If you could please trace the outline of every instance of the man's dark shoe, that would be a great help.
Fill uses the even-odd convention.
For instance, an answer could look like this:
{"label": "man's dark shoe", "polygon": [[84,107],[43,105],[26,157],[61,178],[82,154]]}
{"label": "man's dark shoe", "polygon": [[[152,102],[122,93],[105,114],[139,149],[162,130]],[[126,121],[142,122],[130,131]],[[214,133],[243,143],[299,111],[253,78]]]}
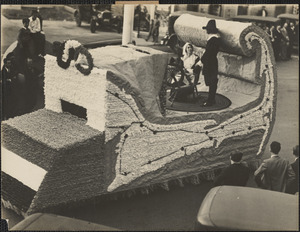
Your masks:
{"label": "man's dark shoe", "polygon": [[205,101],[202,106],[205,107],[209,107],[214,105],[215,104],[215,100],[214,102]]}

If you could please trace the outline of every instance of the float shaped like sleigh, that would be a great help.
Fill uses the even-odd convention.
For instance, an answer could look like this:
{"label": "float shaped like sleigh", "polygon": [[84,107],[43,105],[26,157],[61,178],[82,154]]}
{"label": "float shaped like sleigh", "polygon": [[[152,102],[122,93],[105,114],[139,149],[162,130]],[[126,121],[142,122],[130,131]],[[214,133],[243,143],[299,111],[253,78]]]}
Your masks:
{"label": "float shaped like sleigh", "polygon": [[[235,149],[244,153],[244,161],[255,166],[262,154],[270,136],[275,119],[276,95],[276,69],[271,44],[266,34],[257,27],[244,23],[215,20],[222,39],[222,51],[218,54],[219,66],[219,78],[218,91],[231,99],[233,103],[230,108],[211,112],[184,114],[166,112],[166,116],[162,115],[166,102],[164,89],[169,54],[148,48],[131,46],[111,46],[89,50],[93,58],[95,67],[88,76],[84,76],[74,67],[74,63],[67,69],[60,68],[56,62],[56,58],[47,54],[45,68],[45,109],[4,121],[2,127],[2,203],[22,214],[46,211],[54,211],[57,207],[76,202],[83,202],[90,199],[94,200],[109,195],[132,194],[137,190],[147,192],[158,186],[168,189],[170,182],[182,184],[186,181],[197,183],[204,179],[209,180],[214,177],[215,172],[228,164],[230,153]],[[205,47],[207,36],[202,28],[209,19],[183,14],[175,23],[175,30],[179,39],[197,45],[197,51],[201,53]],[[63,104],[74,104],[86,113],[86,120],[63,111]],[[16,174],[10,167],[17,168],[16,163],[23,163]]]}

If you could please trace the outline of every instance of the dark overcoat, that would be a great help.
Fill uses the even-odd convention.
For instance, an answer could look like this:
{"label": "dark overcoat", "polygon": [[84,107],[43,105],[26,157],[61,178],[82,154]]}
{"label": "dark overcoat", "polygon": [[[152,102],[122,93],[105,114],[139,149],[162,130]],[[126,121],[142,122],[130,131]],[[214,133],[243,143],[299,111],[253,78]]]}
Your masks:
{"label": "dark overcoat", "polygon": [[208,40],[205,51],[202,57],[201,56],[201,61],[203,64],[203,68],[202,73],[203,73],[206,85],[208,86],[212,83],[213,83],[217,82],[218,66],[217,54],[219,51],[220,43],[220,39],[217,37],[213,37]]}
{"label": "dark overcoat", "polygon": [[248,167],[241,163],[234,163],[236,164],[232,164],[223,170],[221,174],[214,180],[214,185],[217,186],[223,185],[240,186],[246,186],[248,180],[250,175],[250,171]]}

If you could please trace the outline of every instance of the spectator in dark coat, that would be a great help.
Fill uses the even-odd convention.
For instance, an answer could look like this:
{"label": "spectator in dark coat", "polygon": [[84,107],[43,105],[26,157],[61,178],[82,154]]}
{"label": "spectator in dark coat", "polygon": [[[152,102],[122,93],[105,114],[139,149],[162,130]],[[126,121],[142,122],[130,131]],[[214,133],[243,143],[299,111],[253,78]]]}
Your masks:
{"label": "spectator in dark coat", "polygon": [[288,25],[287,29],[289,40],[289,44],[287,52],[287,58],[290,59],[292,54],[293,49],[293,45],[294,45],[296,40],[298,39],[296,33],[297,33],[296,30],[295,26],[293,22],[290,22],[289,27]]}
{"label": "spectator in dark coat", "polygon": [[214,185],[217,186],[223,185],[240,186],[246,186],[248,179],[249,179],[250,171],[248,167],[245,164],[241,163],[242,158],[243,154],[240,152],[236,152],[238,153],[234,153],[230,156],[231,164],[231,165],[224,169],[220,175],[214,180]]}
{"label": "spectator in dark coat", "polygon": [[4,59],[4,64],[1,71],[2,71],[1,75],[2,79],[2,117],[3,120],[17,116],[22,114],[22,110],[24,109],[24,101],[25,97],[23,93],[25,88],[24,89],[25,78],[23,74],[18,73],[16,59],[13,52],[10,52]]}
{"label": "spectator in dark coat", "polygon": [[273,141],[270,146],[271,158],[264,160],[260,166],[255,172],[254,174],[257,185],[262,188],[265,189],[282,192],[286,191],[287,182],[295,180],[295,174],[291,166],[288,161],[283,159],[278,155],[281,149],[280,143]]}
{"label": "spectator in dark coat", "polygon": [[287,54],[289,45],[290,44],[288,32],[287,27],[288,29],[288,24],[286,23],[285,22],[281,30],[282,37],[281,44],[281,59],[283,60],[287,60],[288,58]]}
{"label": "spectator in dark coat", "polygon": [[35,50],[34,43],[31,34],[29,27],[28,29],[29,23],[29,18],[25,18],[21,21],[23,22],[23,26],[19,31],[18,37],[17,39],[18,43],[16,49],[14,50],[16,61],[18,65],[17,66],[19,72],[24,74],[27,66],[28,59],[33,59]]}
{"label": "spectator in dark coat", "polygon": [[33,39],[35,46],[35,51],[36,55],[40,55],[41,56],[45,55],[45,35],[42,33],[41,28],[41,24],[40,19],[39,19],[37,10],[33,10],[32,12],[32,16],[28,19],[30,20],[29,24],[29,28],[31,32],[31,35]]}
{"label": "spectator in dark coat", "polygon": [[152,35],[152,31],[154,26],[154,19],[152,19],[150,24],[148,36],[146,39],[146,41],[148,41]]}
{"label": "spectator in dark coat", "polygon": [[275,60],[278,61],[280,60],[281,42],[283,38],[282,38],[283,36],[281,32],[281,26],[282,25],[278,24],[273,32],[273,34],[274,40],[273,45]]}
{"label": "spectator in dark coat", "polygon": [[208,99],[204,102],[203,106],[207,107],[215,104],[215,97],[217,89],[218,77],[217,78],[218,72],[218,63],[217,54],[219,51],[220,43],[220,39],[218,34],[218,30],[216,27],[216,21],[214,20],[209,20],[206,27],[203,27],[203,29],[206,29],[208,35],[209,35],[205,51],[202,57],[201,56],[201,61],[203,64],[203,70],[202,72],[204,76],[205,84],[210,87],[209,88],[209,92]]}
{"label": "spectator in dark coat", "polygon": [[260,16],[267,17],[268,15],[268,13],[265,6],[262,6],[262,9],[258,11],[257,15]]}
{"label": "spectator in dark coat", "polygon": [[18,46],[23,50],[27,57],[30,57],[31,55],[29,49],[29,42],[32,41],[31,37],[31,33],[29,27],[28,29],[29,23],[29,19],[27,18],[25,18],[22,20],[23,26],[19,31],[18,38],[17,37],[18,42]]}
{"label": "spectator in dark coat", "polygon": [[154,24],[152,31],[153,41],[154,43],[158,43],[159,32],[160,24],[159,16],[160,15],[156,14],[155,13]]}
{"label": "spectator in dark coat", "polygon": [[293,155],[295,156],[295,160],[291,165],[292,168],[295,173],[295,179],[291,181],[288,183],[286,192],[291,194],[295,194],[295,193],[299,192],[299,145],[298,145],[293,148]]}

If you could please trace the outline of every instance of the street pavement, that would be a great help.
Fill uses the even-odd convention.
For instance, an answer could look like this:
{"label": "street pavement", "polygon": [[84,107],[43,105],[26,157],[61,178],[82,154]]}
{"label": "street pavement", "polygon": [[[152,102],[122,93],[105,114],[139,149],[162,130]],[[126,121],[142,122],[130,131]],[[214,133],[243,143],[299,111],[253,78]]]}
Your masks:
{"label": "street pavement", "polygon": [[[185,184],[185,187],[171,186],[170,191],[166,191],[162,189],[158,189],[148,195],[136,194],[130,198],[126,198],[108,201],[96,204],[88,204],[83,207],[72,209],[66,208],[56,213],[64,216],[68,216],[125,230],[182,230],[186,231],[193,230],[193,228],[197,213],[202,201],[207,193],[213,186],[211,182],[204,182],[199,185]],[[293,56],[292,60],[278,62],[276,66],[278,71],[278,88],[276,118],[275,124],[267,147],[262,158],[268,158],[270,155],[268,147],[271,142],[275,140],[282,144],[281,156],[293,163],[292,147],[299,143],[299,60],[298,56]],[[60,22],[46,21],[44,30],[48,41],[52,42],[56,40],[61,41],[67,37],[78,40],[82,43],[98,41],[98,39],[105,39],[120,38],[121,35],[114,32],[97,32],[93,35],[85,25],[81,28],[77,28],[74,22]],[[2,207],[2,218],[9,218],[10,222],[9,226],[10,228],[20,221],[22,218],[16,215],[11,211]],[[153,46],[153,42],[147,42],[142,38],[135,38],[137,45],[142,46]],[[5,33],[13,38],[13,30],[11,25]],[[250,187],[256,187],[252,175],[248,185]],[[14,25],[19,22],[11,20]],[[8,42],[5,40],[5,47]]]}

